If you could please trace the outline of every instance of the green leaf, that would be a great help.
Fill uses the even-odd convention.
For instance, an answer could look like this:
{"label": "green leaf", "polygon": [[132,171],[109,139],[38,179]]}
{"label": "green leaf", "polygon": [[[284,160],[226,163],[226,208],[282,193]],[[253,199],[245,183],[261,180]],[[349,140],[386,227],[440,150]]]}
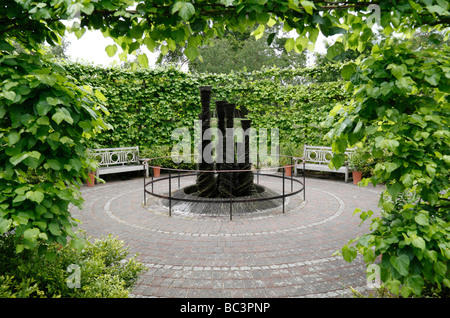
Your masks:
{"label": "green leaf", "polygon": [[414,275],[409,276],[406,281],[406,286],[410,287],[413,290],[414,294],[419,295],[421,294],[424,284],[425,284],[423,279],[421,275],[417,274],[412,274]]}
{"label": "green leaf", "polygon": [[16,93],[13,91],[7,91],[3,93],[3,96],[7,99],[13,101],[14,101],[16,97]]}
{"label": "green leaf", "polygon": [[197,47],[194,47],[192,46],[185,49],[184,53],[188,58],[190,61],[194,61],[199,55],[199,53]]}
{"label": "green leaf", "polygon": [[415,216],[415,221],[419,224],[423,226],[425,226],[429,225],[429,218],[427,214],[423,213],[419,213],[419,214]]}
{"label": "green leaf", "polygon": [[348,64],[344,65],[342,69],[341,70],[341,76],[346,80],[350,80],[351,76],[355,73],[356,69],[356,65],[353,63]]}
{"label": "green leaf", "polygon": [[38,118],[36,121],[36,122],[38,125],[47,126],[50,124],[49,119],[47,116],[45,116]]}
{"label": "green leaf", "polygon": [[426,247],[426,244],[424,240],[420,237],[416,236],[413,236],[411,237],[412,245],[424,251]]}
{"label": "green leaf", "polygon": [[344,165],[346,160],[344,155],[342,154],[334,154],[332,160],[331,158],[331,162],[332,168],[333,166],[336,170],[338,169]]}
{"label": "green leaf", "polygon": [[395,151],[395,149],[399,146],[399,142],[396,140],[388,139],[384,139],[378,144],[380,148],[386,148],[391,151]]}
{"label": "green leaf", "polygon": [[182,6],[179,10],[179,15],[184,21],[188,21],[195,13],[195,9],[192,3],[187,2],[184,2]]}
{"label": "green leaf", "polygon": [[424,253],[426,257],[430,260],[434,262],[437,262],[438,257],[438,253],[436,251],[432,250],[426,250],[428,251],[424,251],[426,252]]}
{"label": "green leaf", "polygon": [[113,57],[116,53],[118,49],[116,44],[111,44],[113,45],[108,45],[105,49],[105,50],[109,57]]}
{"label": "green leaf", "polygon": [[184,42],[185,38],[185,33],[184,29],[181,28],[173,31],[172,30],[171,36],[173,40],[177,43]]}
{"label": "green leaf", "polygon": [[10,132],[12,133],[8,134],[8,146],[11,146],[18,142],[20,139],[20,134],[16,132]]}
{"label": "green leaf", "polygon": [[54,121],[58,124],[60,124],[65,118],[64,114],[61,112],[57,112],[52,116],[52,120]]}
{"label": "green leaf", "polygon": [[270,46],[273,42],[274,39],[276,35],[276,33],[272,33],[268,36],[267,41],[267,45]]}
{"label": "green leaf", "polygon": [[26,229],[23,235],[25,239],[30,240],[36,240],[38,237],[40,233],[40,230],[37,228]]}
{"label": "green leaf", "polygon": [[405,276],[407,276],[409,272],[409,267],[410,261],[408,256],[404,254],[403,254],[399,256],[391,256],[390,261],[390,262],[400,275]]}
{"label": "green leaf", "polygon": [[327,49],[326,57],[330,60],[331,60],[335,57],[341,53],[345,50],[343,43],[339,42],[335,42],[334,44]]}
{"label": "green leaf", "polygon": [[386,69],[390,69],[392,74],[398,79],[401,79],[404,75],[408,73],[407,66],[404,64],[398,65],[394,64],[390,64]]}
{"label": "green leaf", "polygon": [[12,166],[15,166],[21,162],[29,156],[28,153],[20,153],[10,158],[10,163],[14,165]]}
{"label": "green leaf", "polygon": [[58,224],[59,223],[53,222],[51,222],[48,226],[50,233],[56,236],[62,235],[61,234],[60,228]]}
{"label": "green leaf", "polygon": [[351,262],[355,259],[357,255],[357,251],[355,247],[351,246],[345,246],[341,249],[344,260],[350,263]]}
{"label": "green leaf", "polygon": [[35,202],[39,204],[40,203],[43,201],[44,197],[44,193],[40,191],[29,191],[28,193],[27,191],[26,197],[30,200]]}
{"label": "green leaf", "polygon": [[70,246],[75,249],[75,250],[80,251],[82,250],[85,244],[81,239],[75,238],[71,240],[70,241]]}
{"label": "green leaf", "polygon": [[2,234],[6,233],[10,229],[12,222],[12,220],[10,219],[5,219],[1,217],[0,218],[0,233]]}
{"label": "green leaf", "polygon": [[148,68],[148,58],[146,54],[139,54],[137,58],[138,61],[140,65],[144,67],[144,68]]}
{"label": "green leaf", "polygon": [[437,274],[443,277],[445,277],[447,270],[447,265],[440,261],[439,261],[434,264],[434,269]]}
{"label": "green leaf", "polygon": [[305,10],[308,14],[313,15],[313,7],[315,10],[315,6],[313,2],[309,1],[301,1],[300,3]]}
{"label": "green leaf", "polygon": [[61,170],[61,165],[59,161],[55,159],[49,159],[46,164],[49,165],[47,166],[54,170]]}
{"label": "green leaf", "polygon": [[148,51],[154,52],[155,48],[159,45],[150,37],[145,37],[144,41],[143,42],[147,47],[150,50]]}
{"label": "green leaf", "polygon": [[403,189],[402,185],[399,183],[394,183],[396,184],[388,185],[388,193],[395,199]]}
{"label": "green leaf", "polygon": [[316,41],[318,37],[320,31],[318,30],[320,29],[315,28],[312,28],[308,29],[308,36],[309,40],[313,43],[316,43]]}
{"label": "green leaf", "polygon": [[81,9],[82,12],[88,15],[91,15],[95,8],[93,4],[92,3],[88,3],[84,5]]}
{"label": "green leaf", "polygon": [[36,107],[39,116],[45,116],[52,107],[46,100],[42,100],[37,103]]}
{"label": "green leaf", "polygon": [[294,48],[295,44],[295,40],[293,38],[289,38],[286,42],[285,44],[285,48],[287,52],[289,52]]}
{"label": "green leaf", "polygon": [[108,100],[106,98],[99,90],[95,90],[95,95],[99,100],[104,102]]}
{"label": "green leaf", "polygon": [[25,246],[22,244],[18,244],[16,247],[16,253],[20,253],[24,250]]}
{"label": "green leaf", "polygon": [[397,280],[388,280],[385,284],[392,293],[398,296],[400,292],[400,288],[401,282]]}

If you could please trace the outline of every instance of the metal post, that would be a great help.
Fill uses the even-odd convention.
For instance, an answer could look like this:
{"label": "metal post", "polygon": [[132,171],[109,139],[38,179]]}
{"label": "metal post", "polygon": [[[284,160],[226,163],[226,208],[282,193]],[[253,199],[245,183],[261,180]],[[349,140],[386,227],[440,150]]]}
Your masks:
{"label": "metal post", "polygon": [[177,167],[178,173],[178,189],[180,189],[180,173],[179,166],[180,166],[178,163]]}
{"label": "metal post", "polygon": [[283,208],[283,215],[285,212],[285,171],[284,166],[282,170],[283,187],[282,192]]}
{"label": "metal post", "polygon": [[305,189],[306,189],[305,182],[305,162],[303,162],[303,193],[304,201],[306,200]]}
{"label": "metal post", "polygon": [[259,184],[259,153],[257,153],[257,168],[256,166],[257,170],[257,184]]}
{"label": "metal post", "polygon": [[230,183],[230,222],[232,219],[232,173],[229,173]]}
{"label": "metal post", "polygon": [[291,192],[293,192],[293,170],[292,172],[293,164],[293,159],[291,156],[291,167],[288,169],[292,170],[290,171],[291,173],[290,172],[291,186]]}
{"label": "metal post", "polygon": [[146,168],[144,163],[143,163],[144,179],[144,202],[143,206],[146,207],[146,191],[145,187],[146,183]]}
{"label": "metal post", "polygon": [[[154,171],[152,167],[152,175],[151,173],[152,177],[151,179],[152,181],[152,193],[154,193],[154,184],[153,186],[154,180]],[[151,165],[153,168],[153,158],[151,161]]]}
{"label": "metal post", "polygon": [[171,215],[172,210],[171,193],[171,173],[170,169],[168,170],[169,176],[169,218]]}

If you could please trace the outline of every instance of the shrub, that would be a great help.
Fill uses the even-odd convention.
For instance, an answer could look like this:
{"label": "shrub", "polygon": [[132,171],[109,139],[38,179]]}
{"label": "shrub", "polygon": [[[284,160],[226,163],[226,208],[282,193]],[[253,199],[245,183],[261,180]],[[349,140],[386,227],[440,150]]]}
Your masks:
{"label": "shrub", "polygon": [[[38,297],[93,298],[128,297],[130,291],[134,285],[139,275],[144,269],[144,265],[136,261],[136,255],[127,259],[129,247],[125,247],[124,242],[110,236],[97,239],[92,242],[87,241],[81,252],[71,247],[69,243],[65,245],[53,244],[48,247],[48,252],[44,255],[39,254],[37,249],[19,254],[15,253],[16,243],[12,235],[3,235],[0,241],[0,297]],[[79,280],[72,280],[78,276]],[[74,283],[79,282],[79,287]]]}
{"label": "shrub", "polygon": [[[385,193],[380,217],[372,217],[372,211],[361,212],[360,217],[363,221],[371,219],[371,233],[354,240],[350,240],[349,244],[344,246],[341,251],[345,260],[351,262],[359,252],[363,257],[366,264],[372,264],[380,254],[383,258],[379,264],[381,280],[391,293],[403,297],[448,297],[450,288],[448,261],[450,258],[449,229],[448,214],[423,204],[417,193],[413,191],[401,192],[395,200]],[[353,247],[352,243],[356,243]]]}

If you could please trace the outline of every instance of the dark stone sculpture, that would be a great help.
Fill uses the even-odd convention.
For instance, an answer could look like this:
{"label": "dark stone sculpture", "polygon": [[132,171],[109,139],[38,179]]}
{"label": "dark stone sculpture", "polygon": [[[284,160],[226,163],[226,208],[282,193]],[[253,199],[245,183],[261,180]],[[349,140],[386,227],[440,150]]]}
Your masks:
{"label": "dark stone sculpture", "polygon": [[[214,163],[206,162],[204,155],[204,150],[212,141],[204,138],[205,131],[211,127],[210,103],[212,90],[210,86],[204,86],[200,88],[202,108],[202,112],[199,116],[201,123],[201,131],[202,135],[200,148],[202,160],[198,164],[198,172],[195,186],[189,186],[187,194],[195,192],[198,197],[213,198],[217,197],[224,198],[253,195],[258,193],[257,188],[253,182],[254,176],[252,171],[232,172],[219,172],[230,170],[250,170],[251,166],[249,152],[249,136],[245,135],[243,139],[244,151],[244,158],[239,158],[240,163],[236,162],[235,152],[234,131],[234,121],[236,105],[225,101],[215,101],[218,119],[218,128],[222,137],[217,141],[222,143],[222,147],[216,147],[216,160],[217,178],[213,172],[205,172],[208,171],[214,171]],[[241,121],[244,132],[251,126],[251,120],[244,119]]]}
{"label": "dark stone sculpture", "polygon": [[250,155],[250,146],[249,142],[250,138],[249,134],[245,134],[246,131],[250,128],[251,124],[251,120],[244,119],[240,121],[244,132],[244,139],[243,141],[244,145],[244,158],[240,158],[238,168],[239,166],[239,170],[245,170],[237,173],[236,186],[237,196],[248,196],[253,195],[257,193],[256,187],[254,183],[254,174],[251,170]]}
{"label": "dark stone sculpture", "polygon": [[214,163],[209,163],[205,161],[204,155],[204,151],[211,141],[204,138],[205,131],[210,128],[211,115],[210,114],[210,106],[212,87],[210,86],[204,86],[200,88],[202,109],[201,118],[201,132],[202,136],[201,141],[201,161],[198,165],[198,169],[200,170],[197,175],[196,185],[198,190],[197,195],[200,197],[206,197],[211,198],[217,196],[216,191],[216,179],[214,173],[208,172],[202,172],[209,170],[214,171]]}
{"label": "dark stone sculpture", "polygon": [[[225,155],[224,156],[224,161],[221,165],[221,170],[235,170],[234,143],[234,136],[233,132],[234,124],[234,118],[235,104],[227,103],[225,105],[226,131],[224,135],[224,143],[223,141]],[[220,180],[218,189],[220,197],[235,197],[235,172],[220,172],[219,175]],[[232,145],[233,149],[229,149],[229,145]]]}

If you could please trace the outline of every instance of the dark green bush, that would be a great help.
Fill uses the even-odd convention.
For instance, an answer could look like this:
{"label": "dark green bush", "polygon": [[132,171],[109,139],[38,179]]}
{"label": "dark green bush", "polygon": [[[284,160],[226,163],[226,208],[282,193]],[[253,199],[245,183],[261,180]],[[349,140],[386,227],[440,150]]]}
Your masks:
{"label": "dark green bush", "polygon": [[[139,275],[144,269],[144,265],[136,261],[136,255],[128,259],[128,247],[125,247],[123,242],[111,236],[105,238],[97,239],[91,242],[87,239],[82,252],[77,251],[68,244],[64,245],[54,244],[48,247],[47,253],[41,255],[37,249],[28,251],[18,254],[15,251],[17,243],[11,234],[2,236],[0,240],[0,298],[47,297],[80,298],[105,298],[116,297],[127,298]],[[79,286],[75,286],[76,271],[71,271],[71,266],[79,271]]]}

